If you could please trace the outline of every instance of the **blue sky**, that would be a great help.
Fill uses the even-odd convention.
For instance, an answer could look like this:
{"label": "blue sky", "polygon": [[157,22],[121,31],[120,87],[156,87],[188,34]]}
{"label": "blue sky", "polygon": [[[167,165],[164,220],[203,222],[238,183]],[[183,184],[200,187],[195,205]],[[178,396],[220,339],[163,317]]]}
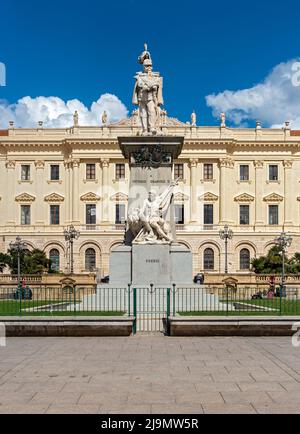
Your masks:
{"label": "blue sky", "polygon": [[[164,78],[164,91],[165,107],[170,115],[187,122],[193,109],[197,114],[197,124],[212,125],[219,121],[212,115],[227,107],[231,124],[252,125],[254,118],[260,115],[267,126],[283,122],[285,114],[297,126],[300,121],[300,87],[288,89],[291,95],[276,111],[276,116],[267,116],[266,112],[277,104],[269,97],[268,105],[264,102],[259,110],[245,105],[244,94],[222,94],[227,90],[233,91],[249,89],[264,81],[276,65],[285,64],[270,80],[274,89],[281,75],[291,68],[291,62],[300,58],[299,35],[300,5],[297,1],[287,0],[283,3],[254,0],[250,3],[235,1],[159,0],[117,0],[113,2],[98,0],[74,1],[64,0],[38,1],[2,0],[0,8],[0,61],[6,64],[6,87],[0,87],[0,99],[8,101],[4,105],[16,103],[21,97],[56,96],[65,101],[78,98],[87,108],[102,95],[107,93],[116,95],[129,110],[133,108],[131,102],[134,73],[139,70],[137,59],[146,41],[151,52],[155,70],[159,70]],[[212,98],[208,108],[206,95],[219,94],[218,99]],[[288,106],[291,101],[293,108],[285,113],[283,105]],[[261,90],[255,87],[255,95]]]}

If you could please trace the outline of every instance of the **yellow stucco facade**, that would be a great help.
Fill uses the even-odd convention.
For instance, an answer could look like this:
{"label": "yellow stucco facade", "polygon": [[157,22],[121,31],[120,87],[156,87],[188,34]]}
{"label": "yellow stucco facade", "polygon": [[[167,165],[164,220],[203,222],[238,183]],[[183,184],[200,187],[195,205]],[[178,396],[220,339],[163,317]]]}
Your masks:
{"label": "yellow stucco facade", "polygon": [[[0,251],[5,252],[18,234],[31,246],[43,249],[49,256],[51,249],[59,253],[58,266],[61,271],[67,271],[68,265],[66,246],[62,230],[71,223],[80,231],[80,237],[74,242],[74,272],[87,272],[90,263],[86,257],[86,251],[95,253],[94,265],[102,276],[109,274],[109,257],[112,247],[122,242],[124,231],[123,218],[126,214],[129,180],[129,166],[119,150],[117,137],[137,135],[139,131],[135,115],[118,123],[96,127],[76,126],[64,129],[45,129],[40,123],[36,129],[15,128],[11,123],[9,128],[0,132]],[[250,258],[265,254],[283,228],[291,233],[293,239],[289,254],[300,250],[300,131],[291,131],[287,123],[283,129],[248,128],[228,128],[224,126],[205,127],[186,124],[172,118],[163,117],[161,128],[162,134],[184,136],[183,151],[176,163],[176,176],[180,173],[180,180],[175,192],[175,200],[180,218],[177,225],[177,239],[192,249],[194,273],[205,270],[213,272],[224,272],[224,243],[219,236],[219,230],[227,223],[233,231],[234,235],[228,246],[228,264],[229,272],[247,273],[247,249]]]}

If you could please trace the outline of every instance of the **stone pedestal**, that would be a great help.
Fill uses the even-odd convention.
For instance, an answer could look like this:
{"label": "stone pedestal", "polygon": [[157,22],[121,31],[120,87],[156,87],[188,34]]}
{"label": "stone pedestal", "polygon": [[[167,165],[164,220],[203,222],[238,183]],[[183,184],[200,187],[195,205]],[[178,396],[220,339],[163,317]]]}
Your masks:
{"label": "stone pedestal", "polygon": [[192,252],[185,246],[175,243],[171,245],[170,251],[171,263],[171,268],[172,272],[171,279],[172,283],[187,285],[192,284],[193,274],[193,263]]}
{"label": "stone pedestal", "polygon": [[[129,162],[130,170],[130,177],[128,201],[128,213],[131,213],[134,208],[142,206],[150,191],[153,190],[158,194],[165,190],[172,180],[172,170],[173,160],[179,156],[183,145],[183,137],[169,136],[137,136],[135,137],[118,137],[118,142],[123,155]],[[170,224],[173,240],[176,240],[174,217],[174,208],[172,199],[167,215],[163,218]],[[130,230],[127,230],[124,244],[131,245],[133,238]]]}
{"label": "stone pedestal", "polygon": [[170,246],[169,244],[155,244],[151,245],[147,244],[132,244],[132,283],[139,286],[148,285],[153,282],[156,285],[166,285],[171,283],[171,269]]}
{"label": "stone pedestal", "polygon": [[[111,252],[110,261],[110,285],[123,287],[130,283],[138,287],[147,287],[151,284],[158,286],[170,286],[174,283],[179,284],[192,285],[192,253],[186,247],[176,243],[176,237],[174,220],[173,197],[171,193],[169,205],[166,210],[160,209],[160,218],[169,225],[173,240],[172,244],[161,242],[163,238],[158,237],[153,243],[148,239],[134,241],[136,234],[128,226],[125,239],[125,244],[116,248]],[[130,180],[128,202],[128,214],[132,215],[133,209],[141,209],[149,196],[149,192],[153,191],[157,195],[163,195],[172,182],[172,170],[173,160],[179,156],[183,143],[183,137],[167,136],[138,136],[134,137],[118,137],[119,145],[124,157],[129,161],[130,169]]]}
{"label": "stone pedestal", "polygon": [[132,247],[128,246],[120,246],[116,248],[111,252],[110,261],[110,284],[114,286],[125,286],[129,283],[138,286],[149,286],[151,282],[155,285],[169,286],[174,283],[188,285],[192,284],[192,252],[184,246],[175,243],[173,244],[133,244]]}
{"label": "stone pedestal", "polygon": [[113,249],[111,252],[109,260],[110,280],[110,284],[117,286],[123,286],[128,284],[132,282],[131,271],[131,246],[127,246],[119,246]]}

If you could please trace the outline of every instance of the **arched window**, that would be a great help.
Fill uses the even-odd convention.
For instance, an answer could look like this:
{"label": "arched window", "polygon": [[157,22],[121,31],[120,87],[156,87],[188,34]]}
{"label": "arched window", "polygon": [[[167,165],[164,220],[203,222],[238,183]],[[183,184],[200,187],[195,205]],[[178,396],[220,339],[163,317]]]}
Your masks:
{"label": "arched window", "polygon": [[212,248],[206,248],[204,251],[204,259],[203,263],[204,267],[203,266],[204,270],[213,270],[214,268],[214,252]]}
{"label": "arched window", "polygon": [[58,250],[56,249],[51,249],[49,253],[49,258],[51,262],[50,265],[51,270],[55,272],[59,272],[60,266],[60,254]]}
{"label": "arched window", "polygon": [[244,248],[245,249],[241,249],[240,254],[240,269],[243,270],[249,270],[250,266],[250,252],[248,249]]}
{"label": "arched window", "polygon": [[96,263],[96,253],[94,249],[92,248],[88,248],[85,252],[85,269],[89,271],[91,271],[95,269]]}

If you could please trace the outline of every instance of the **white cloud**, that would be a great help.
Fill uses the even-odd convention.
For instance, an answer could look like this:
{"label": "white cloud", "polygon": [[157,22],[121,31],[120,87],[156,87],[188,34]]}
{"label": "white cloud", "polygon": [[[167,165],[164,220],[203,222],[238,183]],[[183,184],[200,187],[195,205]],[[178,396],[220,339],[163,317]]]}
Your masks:
{"label": "white cloud", "polygon": [[285,121],[291,121],[291,128],[300,128],[300,88],[299,73],[300,65],[299,60],[295,59],[285,63],[281,63],[274,67],[262,82],[250,88],[234,91],[226,90],[220,93],[206,96],[206,102],[208,106],[212,108],[214,116],[219,116],[219,112],[225,112],[228,119],[236,125],[247,125],[248,121],[253,120],[260,120],[264,126],[277,128],[281,128]]}
{"label": "white cloud", "polygon": [[80,125],[101,125],[101,117],[104,110],[106,110],[108,117],[108,122],[116,122],[126,117],[128,113],[127,109],[117,96],[107,93],[100,96],[101,97],[88,108],[80,101],[76,99],[65,101],[58,97],[47,97],[41,96],[34,98],[27,96],[20,99],[14,104],[10,104],[4,100],[0,100],[0,128],[7,128],[9,121],[14,121],[15,127],[36,127],[38,121],[43,121],[45,127],[68,127],[73,125],[73,112],[78,111]]}

